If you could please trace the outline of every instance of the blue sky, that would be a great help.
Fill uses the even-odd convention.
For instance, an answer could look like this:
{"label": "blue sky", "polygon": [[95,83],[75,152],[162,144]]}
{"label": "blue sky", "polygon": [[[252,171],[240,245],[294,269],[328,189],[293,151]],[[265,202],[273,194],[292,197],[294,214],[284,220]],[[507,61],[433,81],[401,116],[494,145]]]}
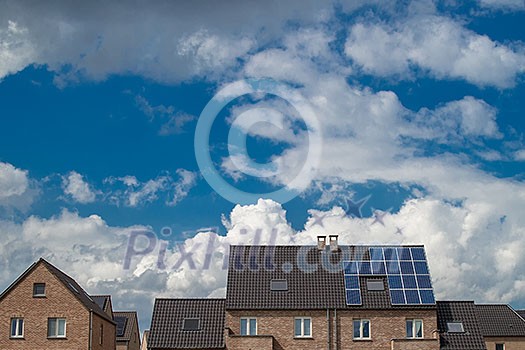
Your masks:
{"label": "blue sky", "polygon": [[[228,2],[211,12],[214,2],[203,1],[184,5],[166,0],[130,5],[96,2],[81,5],[58,1],[45,6],[34,2],[1,1],[0,31],[0,233],[6,243],[0,251],[3,268],[0,284],[5,286],[33,261],[44,255],[80,281],[90,292],[113,292],[117,307],[139,309],[143,328],[149,323],[151,304],[155,296],[222,296],[225,274],[222,265],[225,244],[272,242],[271,231],[276,229],[278,244],[312,244],[318,234],[338,234],[344,243],[425,243],[438,298],[474,299],[483,302],[506,302],[525,308],[524,234],[525,180],[525,120],[525,4],[522,0],[454,2],[412,1],[395,2],[367,1],[301,2]],[[155,240],[153,251],[132,257],[130,269],[122,268],[133,231],[149,230],[168,242],[164,265],[174,266],[182,254],[178,242],[188,249],[205,244],[218,232],[215,267],[194,271],[186,262],[175,269],[158,267],[163,245]],[[216,173],[232,188],[245,194],[268,193],[284,188],[297,194],[281,204],[268,194],[263,201],[235,199],[213,186],[196,157],[195,140],[203,139]],[[234,96],[213,118],[209,139],[199,129],[210,101],[221,102],[224,96]],[[232,142],[232,135],[246,136],[246,145]],[[202,249],[194,250],[195,260],[203,259]],[[160,235],[164,227],[171,230],[169,235]]]}

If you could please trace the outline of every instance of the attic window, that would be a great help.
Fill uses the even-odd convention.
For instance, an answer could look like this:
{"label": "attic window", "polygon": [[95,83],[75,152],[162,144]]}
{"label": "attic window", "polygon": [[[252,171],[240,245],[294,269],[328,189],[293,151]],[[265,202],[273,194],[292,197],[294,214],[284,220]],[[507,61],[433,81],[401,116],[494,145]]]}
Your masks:
{"label": "attic window", "polygon": [[187,318],[183,320],[183,324],[182,329],[185,331],[195,331],[200,329],[200,319],[198,318]]}
{"label": "attic window", "polygon": [[379,279],[370,279],[366,281],[368,291],[384,291],[385,289],[383,280]]}
{"label": "attic window", "polygon": [[447,325],[447,329],[449,333],[464,333],[464,329],[463,324],[462,322],[448,322]]}
{"label": "attic window", "polygon": [[270,287],[271,291],[287,291],[288,289],[288,287],[287,280],[283,279],[273,279],[275,280],[271,280]]}
{"label": "attic window", "polygon": [[34,283],[33,288],[33,297],[45,297],[45,283]]}

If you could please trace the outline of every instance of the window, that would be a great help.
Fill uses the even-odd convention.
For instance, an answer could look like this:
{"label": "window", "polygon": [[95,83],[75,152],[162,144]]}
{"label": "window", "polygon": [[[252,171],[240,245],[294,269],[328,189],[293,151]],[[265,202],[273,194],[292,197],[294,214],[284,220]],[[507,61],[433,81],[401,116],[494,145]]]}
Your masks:
{"label": "window", "polygon": [[48,337],[51,338],[62,338],[66,336],[66,319],[64,318],[48,318]]}
{"label": "window", "polygon": [[288,289],[288,287],[287,280],[279,279],[275,279],[270,281],[270,287],[271,291],[287,291]]}
{"label": "window", "polygon": [[385,290],[383,280],[379,279],[370,279],[366,281],[368,291],[383,291]]}
{"label": "window", "polygon": [[45,295],[45,283],[34,283],[33,286],[33,297],[44,297]]}
{"label": "window", "polygon": [[353,326],[354,330],[353,337],[355,339],[370,339],[370,320],[366,319],[359,319],[353,321]]}
{"label": "window", "polygon": [[464,328],[462,322],[448,322],[447,325],[447,331],[450,333],[464,333]]}
{"label": "window", "polygon": [[187,318],[183,320],[183,330],[187,331],[198,330],[200,329],[200,319],[198,318]]}
{"label": "window", "polygon": [[505,350],[505,345],[502,343],[499,343],[495,344],[495,350]]}
{"label": "window", "polygon": [[256,318],[241,318],[240,322],[241,330],[241,335],[257,335],[257,322]]}
{"label": "window", "polygon": [[103,343],[103,339],[104,331],[102,323],[100,326],[100,335],[99,344],[102,345]]}
{"label": "window", "polygon": [[10,337],[13,338],[23,338],[24,324],[24,320],[21,318],[12,318],[11,321],[11,328]]}
{"label": "window", "polygon": [[294,336],[297,337],[310,337],[312,336],[311,327],[311,318],[307,317],[302,317],[298,318],[295,318],[294,327],[295,328],[294,332]]}
{"label": "window", "polygon": [[407,338],[423,338],[423,321],[419,319],[409,319],[407,320],[406,321],[406,330]]}

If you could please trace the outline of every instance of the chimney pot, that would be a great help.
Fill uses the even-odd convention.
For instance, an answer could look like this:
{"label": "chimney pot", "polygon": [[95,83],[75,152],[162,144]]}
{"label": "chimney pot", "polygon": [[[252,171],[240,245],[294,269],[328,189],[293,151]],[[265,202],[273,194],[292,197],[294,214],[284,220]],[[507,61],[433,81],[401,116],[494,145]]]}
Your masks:
{"label": "chimney pot", "polygon": [[317,236],[317,247],[319,251],[321,251],[325,249],[326,245],[326,236]]}
{"label": "chimney pot", "polygon": [[334,252],[339,250],[338,241],[338,235],[331,235],[329,237],[330,249],[333,253]]}

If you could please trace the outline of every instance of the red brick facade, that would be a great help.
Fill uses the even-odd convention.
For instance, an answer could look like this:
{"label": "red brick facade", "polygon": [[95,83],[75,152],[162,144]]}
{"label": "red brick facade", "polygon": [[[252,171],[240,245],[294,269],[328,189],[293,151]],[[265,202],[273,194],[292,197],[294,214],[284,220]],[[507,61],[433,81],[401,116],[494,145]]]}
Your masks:
{"label": "red brick facade", "polygon": [[[230,331],[226,338],[226,345],[228,350],[265,350],[269,349],[282,350],[325,349],[341,350],[352,349],[380,349],[439,350],[439,343],[437,337],[437,319],[435,310],[356,310],[328,310],[297,311],[289,310],[271,310],[267,311],[259,310],[233,311],[226,311],[226,324]],[[294,321],[295,317],[310,317],[312,322],[312,338],[294,338]],[[353,340],[353,319],[370,319],[370,326],[371,336],[369,340]],[[407,319],[423,319],[423,339],[406,339],[406,323]],[[249,317],[257,319],[257,336],[240,336],[240,317]]]}
{"label": "red brick facade", "polygon": [[[92,350],[115,350],[115,324],[94,314],[90,313],[72,292],[41,263],[37,263],[33,270],[19,281],[12,289],[8,291],[0,301],[0,349],[11,350],[25,350],[29,349],[48,350],[58,350],[89,349],[90,339],[90,317],[93,316],[92,320],[93,332],[91,340]],[[54,317],[66,319],[66,336],[62,338],[48,338],[48,319]],[[11,318],[23,318],[24,322],[23,338],[12,339],[10,336]],[[33,297],[33,283],[45,283],[45,297]],[[100,326],[103,326],[104,334],[100,345]]]}

